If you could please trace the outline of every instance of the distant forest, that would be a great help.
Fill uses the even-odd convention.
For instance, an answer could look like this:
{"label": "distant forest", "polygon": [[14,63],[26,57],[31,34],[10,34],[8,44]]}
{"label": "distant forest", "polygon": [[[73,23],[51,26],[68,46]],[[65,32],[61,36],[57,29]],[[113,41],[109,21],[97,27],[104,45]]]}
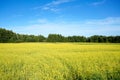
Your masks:
{"label": "distant forest", "polygon": [[10,30],[5,30],[7,29],[0,28],[0,43],[11,43],[26,42],[89,42],[104,43],[120,43],[120,36],[109,36],[95,35],[89,37],[81,36],[66,36],[68,37],[63,36],[60,34],[49,34],[48,37],[44,37],[43,35],[37,35],[39,36],[34,35],[30,35],[20,34],[14,32]]}

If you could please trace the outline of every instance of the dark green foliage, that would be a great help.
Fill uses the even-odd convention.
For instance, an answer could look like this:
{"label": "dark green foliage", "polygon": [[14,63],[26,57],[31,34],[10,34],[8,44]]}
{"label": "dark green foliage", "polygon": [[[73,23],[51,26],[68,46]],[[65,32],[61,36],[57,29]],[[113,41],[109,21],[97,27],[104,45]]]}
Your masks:
{"label": "dark green foliage", "polygon": [[47,37],[47,42],[64,42],[65,40],[63,39],[65,39],[62,35],[58,34],[49,34],[48,39]]}
{"label": "dark green foliage", "polygon": [[10,42],[8,41],[12,39],[11,38],[15,35],[14,34],[12,31],[0,28],[0,42]]}
{"label": "dark green foliage", "polygon": [[90,42],[108,42],[107,37],[105,36],[93,35],[95,36],[91,36],[90,38]]}
{"label": "dark green foliage", "polygon": [[67,39],[68,42],[85,42],[86,41],[86,37],[82,36],[68,36]]}
{"label": "dark green foliage", "polygon": [[38,35],[37,39],[38,37],[38,42],[43,42],[47,39],[43,36],[41,35]]}
{"label": "dark green foliage", "polygon": [[33,35],[27,35],[21,34],[17,34],[9,30],[8,30],[1,28],[0,29],[0,43],[5,42],[41,42],[45,41],[46,38],[44,36],[40,35],[37,36]]}
{"label": "dark green foliage", "polygon": [[47,39],[46,37],[45,39],[45,37],[41,35],[35,36],[36,35],[31,35],[17,34],[9,30],[8,30],[1,28],[0,29],[0,43],[13,42],[89,42],[104,43],[120,43],[120,36],[106,36],[96,35],[89,37],[85,38],[87,37],[81,36],[71,36],[65,37],[60,34],[49,34]]}

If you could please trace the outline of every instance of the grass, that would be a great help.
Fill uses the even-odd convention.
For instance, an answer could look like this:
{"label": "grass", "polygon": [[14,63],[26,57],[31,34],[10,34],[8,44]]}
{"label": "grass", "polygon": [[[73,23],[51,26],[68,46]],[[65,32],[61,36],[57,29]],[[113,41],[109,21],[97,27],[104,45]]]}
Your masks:
{"label": "grass", "polygon": [[2,44],[1,42],[0,47],[0,80],[120,80],[120,44],[102,43],[15,43],[10,43]]}

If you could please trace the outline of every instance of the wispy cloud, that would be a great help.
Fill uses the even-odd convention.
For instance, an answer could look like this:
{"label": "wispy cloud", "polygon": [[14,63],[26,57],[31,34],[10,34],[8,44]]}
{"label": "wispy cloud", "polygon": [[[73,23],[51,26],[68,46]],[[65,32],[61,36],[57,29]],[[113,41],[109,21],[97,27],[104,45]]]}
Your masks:
{"label": "wispy cloud", "polygon": [[30,25],[22,26],[12,29],[14,31],[19,33],[30,34],[34,34],[36,35],[41,34],[46,36],[51,33],[55,33],[65,35],[65,36],[72,35],[82,35],[86,36],[97,35],[120,35],[120,17],[107,17],[109,18],[101,19],[95,19],[84,21],[78,21],[74,22],[64,21],[64,24],[62,21],[54,22],[48,21],[46,22],[46,20],[42,19],[44,20],[40,19],[39,19],[35,21],[45,22],[45,23],[46,24],[37,23]]}
{"label": "wispy cloud", "polygon": [[48,22],[47,19],[38,19],[38,22],[41,23],[47,23]]}
{"label": "wispy cloud", "polygon": [[27,21],[30,23],[37,24],[35,23],[40,24],[45,24],[49,21],[48,20],[44,18],[40,18],[36,20]]}
{"label": "wispy cloud", "polygon": [[108,25],[119,24],[120,26],[120,17],[107,17],[109,18],[101,19],[94,19],[86,21],[86,25],[87,24],[91,25],[89,24],[93,25],[97,24],[98,25],[106,25],[110,24]]}
{"label": "wispy cloud", "polygon": [[104,4],[106,1],[107,0],[103,0],[99,1],[91,3],[91,5],[95,6]]}
{"label": "wispy cloud", "polygon": [[74,1],[72,0],[55,0],[57,1],[53,1],[45,5],[49,6],[53,5],[52,6],[54,5],[58,5],[69,2]]}
{"label": "wispy cloud", "polygon": [[60,10],[58,7],[59,5],[73,1],[74,0],[55,0],[42,6],[34,7],[34,9],[39,9],[46,10],[54,12],[56,12]]}

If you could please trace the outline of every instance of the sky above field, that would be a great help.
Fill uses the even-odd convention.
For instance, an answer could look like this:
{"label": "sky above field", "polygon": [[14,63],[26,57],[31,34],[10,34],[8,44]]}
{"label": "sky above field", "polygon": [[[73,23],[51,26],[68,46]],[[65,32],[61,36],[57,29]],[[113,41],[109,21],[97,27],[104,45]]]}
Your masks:
{"label": "sky above field", "polygon": [[120,0],[0,0],[0,27],[8,29],[13,31],[17,33],[26,34],[32,34],[37,35],[41,34],[45,36],[46,36],[51,33],[55,33],[65,35],[63,36],[74,35],[81,35],[85,36],[98,35],[120,35]]}

